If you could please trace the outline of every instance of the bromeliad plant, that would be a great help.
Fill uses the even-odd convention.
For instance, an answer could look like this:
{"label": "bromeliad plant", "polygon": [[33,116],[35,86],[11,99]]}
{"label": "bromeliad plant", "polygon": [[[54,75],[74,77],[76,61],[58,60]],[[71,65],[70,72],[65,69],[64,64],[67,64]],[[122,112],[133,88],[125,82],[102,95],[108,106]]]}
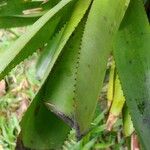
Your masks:
{"label": "bromeliad plant", "polygon": [[150,141],[149,137],[150,133],[150,72],[150,41],[150,28],[142,0],[52,0],[46,1],[8,0],[3,0],[0,4],[0,28],[7,28],[25,26],[30,25],[26,33],[19,38],[11,45],[9,49],[1,51],[0,56],[0,79],[3,79],[9,72],[13,68],[22,61],[32,54],[38,49],[43,49],[37,65],[37,77],[41,82],[40,88],[23,118],[21,122],[22,131],[18,139],[18,147],[22,146],[26,148],[46,150],[44,149],[59,149],[66,138],[71,128],[76,128],[77,139],[81,139],[90,129],[90,124],[93,118],[97,103],[104,79],[109,54],[113,51],[114,58],[116,63],[117,73],[120,79],[123,91],[135,129],[139,137],[143,149],[148,150]]}

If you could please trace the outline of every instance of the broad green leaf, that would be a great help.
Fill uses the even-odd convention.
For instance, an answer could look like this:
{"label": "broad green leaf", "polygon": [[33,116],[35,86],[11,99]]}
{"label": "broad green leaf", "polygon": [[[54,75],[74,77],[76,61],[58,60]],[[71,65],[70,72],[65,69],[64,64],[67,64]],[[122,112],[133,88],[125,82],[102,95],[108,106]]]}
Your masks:
{"label": "broad green leaf", "polygon": [[[54,117],[50,111],[48,113],[45,109],[43,105],[44,104],[44,100],[48,100],[50,99],[52,95],[47,94],[52,91],[46,90],[52,87],[53,88],[53,84],[51,87],[51,83],[52,79],[53,74],[49,76],[49,80],[46,80],[46,81],[41,90],[42,91],[44,92],[40,93],[39,91],[39,93],[33,101],[30,107],[24,117],[21,123],[22,127],[22,131],[21,138],[22,139],[25,146],[28,147],[36,149],[37,148],[43,149],[47,149],[47,147],[50,149],[58,149],[61,145],[69,131],[69,127],[64,124],[59,120]],[[62,54],[58,60],[57,63],[62,62],[63,57],[68,59],[64,61],[62,65],[65,69],[66,67],[70,69],[71,63],[68,67],[68,61],[72,62],[72,58],[78,57],[77,56],[80,44],[80,43],[82,31],[81,28],[78,33],[78,29],[74,36],[71,37],[64,49]],[[63,28],[62,30],[52,41],[57,43],[63,32]],[[72,26],[68,25],[69,28],[66,28],[66,31],[72,31],[72,32],[78,24],[76,24],[76,26]],[[69,70],[64,70],[56,64],[56,68],[55,66],[54,69],[57,68],[65,73],[67,72],[64,72]],[[43,107],[41,112],[37,113],[38,105],[42,105],[42,107]],[[66,37],[66,35],[70,37],[72,33],[68,34],[68,32],[64,32]],[[43,84],[46,78],[42,78],[41,84]],[[31,133],[28,134],[26,131],[31,129]],[[48,120],[44,118],[49,118],[50,116],[51,120],[45,121]],[[62,116],[55,112],[59,117],[63,117]],[[71,47],[74,47],[75,52],[70,50],[74,49]],[[76,58],[75,58],[73,63],[76,63]],[[75,27],[71,30],[68,30],[72,28],[69,27]],[[35,118],[35,114],[37,114],[37,118]],[[74,83],[73,82],[72,84],[71,82],[73,88]],[[42,111],[44,111],[47,113],[42,113]],[[74,78],[73,77],[72,81],[74,82]],[[43,128],[43,122],[44,124],[44,131]],[[61,98],[58,95],[57,98]],[[72,55],[75,54],[76,52],[76,56]],[[59,78],[60,73],[57,77]],[[65,74],[61,76],[64,77]],[[57,82],[56,84],[55,82],[56,86],[57,88]],[[66,117],[64,116],[63,120]],[[63,83],[60,81],[59,79],[60,83]],[[57,131],[54,130],[57,129]]]}
{"label": "broad green leaf", "polygon": [[[79,0],[76,4],[73,12],[69,21],[65,27],[64,26],[64,31],[61,31],[57,37],[53,37],[55,38],[51,41],[50,42],[46,48],[46,49],[41,56],[39,61],[37,65],[37,75],[39,79],[41,79],[45,76],[47,77],[58,56],[62,50],[72,34],[85,14],[91,2],[91,0],[87,0],[85,1]],[[53,59],[52,57],[53,54]],[[46,74],[48,75],[45,75]]]}
{"label": "broad green leaf", "polygon": [[75,98],[74,96],[75,105],[74,103],[75,109],[76,129],[78,133],[79,138],[88,131],[91,121],[92,121],[95,110],[102,85],[106,69],[106,65],[108,56],[112,48],[112,41],[116,32],[117,32],[119,26],[128,5],[129,1],[123,0],[110,0],[112,1],[106,0],[94,0],[89,14],[84,33],[78,62],[78,66],[76,79],[75,92]]}
{"label": "broad green leaf", "polygon": [[74,90],[76,67],[76,61],[78,57],[78,54],[80,47],[82,35],[82,31],[84,26],[84,21],[82,21],[82,22],[79,26],[75,31],[74,35],[72,35],[70,39],[64,48],[61,54],[53,68],[52,71],[49,76],[47,82],[47,86],[46,86],[48,90],[44,93],[46,93],[46,97],[47,99],[44,98],[49,109],[55,113],[60,117],[67,123],[73,127],[74,127],[74,115],[73,102]]}
{"label": "broad green leaf", "polygon": [[[46,119],[44,118],[48,118],[50,115],[52,116],[52,113],[49,111],[48,113],[43,107],[42,109],[39,113],[37,118],[36,119],[34,115],[35,115],[34,109],[36,112],[36,108],[34,107],[38,107],[35,101],[38,101],[39,105],[44,105],[44,100],[49,100],[49,98],[46,92],[47,92],[47,88],[49,89],[48,83],[47,79],[41,90],[42,91],[43,91],[40,95],[40,91],[39,93],[37,96],[37,98],[39,94],[40,98],[37,99],[39,100],[34,99],[29,109],[25,115],[21,124],[22,126],[22,130],[21,139],[22,139],[25,146],[26,147],[34,148],[34,149],[38,148],[43,149],[58,149],[61,145],[68,133],[69,129],[69,127],[61,122],[61,121],[58,122],[55,117],[54,117],[50,117],[53,119],[52,122],[46,122]],[[68,35],[68,32],[67,32],[63,32],[63,28],[58,35],[58,39],[57,40],[57,36],[52,40],[54,44],[58,42],[61,35],[63,33],[65,33],[65,35]],[[33,131],[32,134],[27,134],[26,130],[31,130]],[[41,79],[41,85],[43,84],[47,76],[46,77]],[[44,132],[43,129],[43,121],[45,126],[46,123],[46,125]],[[58,130],[58,132],[56,132],[55,129],[56,127]],[[68,38],[70,37],[72,33],[70,33]],[[41,111],[46,111],[46,113],[41,113],[43,112]],[[66,28],[66,31],[69,29],[67,28]],[[38,127],[35,127],[35,123],[36,125]],[[33,138],[36,136],[38,138]],[[66,40],[65,44],[67,42]],[[39,126],[37,125],[38,123],[39,125]],[[40,124],[39,122],[40,119]],[[56,125],[55,123],[56,121]],[[52,123],[52,127],[51,125]]]}
{"label": "broad green leaf", "polygon": [[140,0],[131,0],[131,2],[124,19],[122,23],[116,39],[114,50],[114,54],[116,62],[116,65],[122,86],[123,90],[132,120],[144,150],[149,150],[149,146],[150,140],[149,136],[150,134],[150,49],[149,51],[150,45],[150,29],[148,20],[143,6],[143,2]]}
{"label": "broad green leaf", "polygon": [[[17,147],[19,148],[22,146],[28,148],[39,150],[54,149],[60,149],[63,144],[64,140],[66,139],[70,129],[64,122],[59,119],[51,112],[47,109],[43,102],[43,96],[45,92],[45,86],[43,86],[40,90],[31,104],[28,109],[24,116],[22,121],[21,122],[21,134],[18,140],[19,140]],[[24,145],[20,145],[21,142]]]}
{"label": "broad green leaf", "polygon": [[[68,122],[73,126],[74,119],[73,115],[74,111],[73,106],[73,98],[74,92],[73,94],[74,89],[76,68],[76,63],[80,46],[81,39],[82,35],[82,31],[84,26],[85,21],[81,21],[89,6],[90,6],[91,0],[84,1],[80,0],[79,0],[75,6],[74,10],[71,16],[70,20],[67,24],[62,35],[61,31],[53,40],[52,40],[47,48],[44,52],[41,58],[37,67],[37,72],[38,78],[42,79],[44,77],[48,75],[57,57],[58,57],[58,60],[54,66],[53,70],[50,74],[47,86],[49,90],[46,92],[48,96],[47,102],[47,106],[54,112],[58,115],[63,119]],[[58,56],[61,51],[62,51],[59,58]],[[82,23],[78,26],[79,22],[81,22]],[[72,36],[72,34],[74,30],[74,34]],[[75,30],[76,26],[78,28]]]}
{"label": "broad green leaf", "polygon": [[61,9],[71,2],[71,0],[63,0],[50,10],[43,16],[32,25],[25,34],[20,37],[9,49],[4,52],[0,54],[1,59],[0,60],[0,78],[2,78],[15,66],[26,58],[30,55],[36,50],[44,45],[50,38],[53,34],[56,29],[57,25],[59,21],[59,17],[53,18]]}

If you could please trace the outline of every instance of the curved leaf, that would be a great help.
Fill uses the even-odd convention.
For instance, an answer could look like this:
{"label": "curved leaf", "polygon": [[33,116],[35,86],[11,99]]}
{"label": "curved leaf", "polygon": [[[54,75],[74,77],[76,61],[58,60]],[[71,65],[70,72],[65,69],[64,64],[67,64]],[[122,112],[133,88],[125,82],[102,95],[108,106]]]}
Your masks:
{"label": "curved leaf", "polygon": [[[63,144],[64,140],[66,139],[70,129],[64,122],[59,119],[51,112],[47,109],[43,102],[43,95],[45,91],[45,86],[43,86],[34,99],[32,103],[25,114],[22,121],[21,122],[21,134],[18,140],[19,141],[17,147],[19,148],[22,146],[26,148],[29,148],[38,150],[55,149],[60,149]],[[21,145],[19,144],[22,143]]]}

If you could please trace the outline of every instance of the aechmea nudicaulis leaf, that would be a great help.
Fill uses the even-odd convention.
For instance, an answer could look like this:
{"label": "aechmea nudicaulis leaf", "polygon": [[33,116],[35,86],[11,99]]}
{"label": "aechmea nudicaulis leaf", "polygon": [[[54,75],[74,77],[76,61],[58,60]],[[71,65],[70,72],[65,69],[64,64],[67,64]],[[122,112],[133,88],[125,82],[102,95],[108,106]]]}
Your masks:
{"label": "aechmea nudicaulis leaf", "polygon": [[142,145],[144,150],[149,150],[149,146],[150,140],[149,136],[150,134],[150,28],[148,20],[146,13],[144,9],[143,2],[140,0],[131,0],[129,7],[124,18],[117,35],[115,44],[114,49],[114,53],[116,65],[126,100],[133,123]]}
{"label": "aechmea nudicaulis leaf", "polygon": [[[49,99],[47,105],[50,109],[72,126],[76,128],[78,132],[78,136],[80,136],[79,125],[81,122],[77,120],[79,116],[76,114],[80,113],[81,116],[86,115],[82,119],[82,123],[86,126],[87,131],[89,127],[93,117],[96,104],[98,98],[99,97],[95,98],[96,95],[92,91],[87,94],[87,96],[92,96],[91,103],[86,101],[83,105],[84,99],[80,99],[80,102],[76,100],[76,94],[82,94],[78,92],[76,87],[79,85],[79,89],[82,85],[78,81],[78,72],[81,76],[88,70],[91,74],[92,69],[99,68],[99,72],[101,72],[97,78],[94,77],[93,80],[87,80],[87,83],[84,88],[86,89],[89,88],[88,82],[97,79],[92,84],[96,84],[97,95],[99,95],[100,90],[98,84],[100,78],[102,84],[105,72],[106,66],[106,62],[109,54],[111,50],[112,42],[115,33],[116,33],[128,3],[127,4],[125,0],[114,5],[114,7],[120,6],[120,15],[115,10],[108,18],[104,18],[107,13],[106,10],[110,7],[104,2],[93,2],[91,8],[88,18],[85,30],[81,44],[80,50],[76,48],[69,51],[73,51],[77,50],[76,54],[73,52],[68,52],[68,55],[64,53],[65,55],[60,58],[60,62],[58,58],[58,64],[57,62],[50,76],[49,83],[50,83],[48,87],[50,91],[47,91]],[[80,70],[78,70],[78,65],[82,64],[86,60],[90,64],[89,59],[91,59],[91,64],[92,68],[83,68]],[[101,46],[102,43],[99,42],[101,35],[103,35],[106,30],[107,32],[105,38],[107,42],[103,45],[102,49],[98,50],[98,46]],[[105,55],[104,60],[106,61],[102,63],[100,59],[101,55],[97,55],[101,52]],[[87,107],[90,109],[88,113],[84,110],[84,105],[88,105]],[[84,38],[88,38],[89,45],[87,42],[82,45],[85,39]],[[105,9],[101,11],[99,8],[102,4]],[[85,56],[83,59],[84,60],[80,59],[80,53]],[[102,23],[101,28],[104,30],[99,30],[99,25]],[[117,19],[118,22],[115,25],[114,20]],[[90,46],[95,44],[95,49]],[[97,57],[95,62],[93,61],[94,57]],[[96,16],[93,15],[96,13],[100,14]],[[94,26],[94,30],[96,27],[96,30],[92,31],[93,30],[92,26]],[[82,47],[86,45],[84,44],[88,45],[86,47]],[[78,58],[76,55],[78,51]],[[92,77],[96,74],[90,75]],[[83,107],[80,109],[81,104]],[[92,16],[90,15],[92,10]],[[85,52],[82,54],[82,50]],[[84,94],[83,90],[82,92],[83,96]],[[78,3],[81,4],[80,0]],[[90,30],[91,32],[86,31]],[[92,63],[95,63],[94,66]],[[104,40],[103,38],[101,42]],[[87,119],[86,121],[83,119]],[[73,43],[76,45],[78,44]],[[91,55],[91,57],[88,56]],[[88,25],[88,30],[87,28]],[[76,57],[76,61],[75,60]]]}
{"label": "aechmea nudicaulis leaf", "polygon": [[75,118],[76,130],[77,128],[79,138],[89,130],[90,124],[93,118],[94,113],[102,86],[105,74],[107,61],[109,55],[112,49],[112,43],[115,35],[119,27],[121,21],[124,15],[129,2],[130,1],[122,0],[94,0],[91,7],[86,24],[82,40],[80,53],[78,63],[78,67],[76,75],[75,93],[74,100]]}
{"label": "aechmea nudicaulis leaf", "polygon": [[[20,137],[17,141],[21,140],[25,148],[26,147],[37,149],[37,148],[46,149],[50,148],[52,149],[61,147],[61,145],[67,136],[70,128],[67,126],[65,122],[59,121],[61,120],[57,118],[59,117],[65,120],[63,121],[68,121],[67,116],[66,118],[64,114],[63,116],[60,110],[55,111],[54,107],[50,108],[52,112],[54,112],[58,117],[57,117],[47,109],[45,104],[46,100],[51,100],[51,99],[54,94],[55,97],[55,91],[61,95],[61,90],[60,90],[56,88],[58,83],[61,84],[61,79],[60,81],[59,79],[59,75],[61,75],[63,79],[64,75],[57,72],[58,68],[63,69],[67,67],[69,68],[73,58],[75,62],[76,65],[76,57],[78,56],[78,52],[79,50],[82,32],[82,25],[81,27],[82,21],[76,31],[75,28],[81,20],[79,20],[76,25],[76,20],[71,20],[74,22],[68,22],[71,24],[61,29],[63,30],[61,30],[52,40],[53,42],[51,46],[53,47],[49,49],[50,50],[54,51],[48,55],[43,55],[46,57],[52,58],[52,64],[50,61],[50,66],[52,66],[54,59],[56,62],[57,47],[57,43],[61,42],[62,53],[58,59],[52,71],[51,70],[52,68],[53,67],[49,67],[43,78],[41,78],[41,88],[40,90],[27,111],[21,123],[22,131]],[[68,36],[66,37],[70,38],[69,41],[64,43],[63,44],[64,40],[61,41],[61,36],[64,38],[63,36]],[[42,130],[43,128],[42,123],[47,124],[44,129],[42,134]],[[54,135],[55,131],[55,127],[58,128],[58,132]],[[30,134],[26,133],[27,130],[31,130]],[[53,74],[58,73],[53,79]],[[56,85],[52,85],[54,79]],[[70,36],[75,29],[74,35]],[[41,124],[37,127],[36,129],[36,124]],[[55,52],[53,48],[56,48],[56,54]],[[61,71],[65,73],[66,69]],[[56,95],[56,98],[59,98],[59,95]],[[72,84],[73,89],[74,83],[69,83]],[[46,130],[49,131],[45,135]],[[51,72],[51,74],[48,76],[49,72]],[[46,77],[47,77],[49,78],[46,81]],[[52,87],[52,91],[49,89]],[[58,79],[58,80],[55,80],[55,78]],[[71,80],[74,80],[74,76],[73,79]],[[79,15],[78,18],[80,18]],[[36,138],[33,137],[36,136]],[[66,59],[63,58],[68,58]],[[68,70],[67,73],[68,75]],[[55,90],[57,89],[58,91]]]}

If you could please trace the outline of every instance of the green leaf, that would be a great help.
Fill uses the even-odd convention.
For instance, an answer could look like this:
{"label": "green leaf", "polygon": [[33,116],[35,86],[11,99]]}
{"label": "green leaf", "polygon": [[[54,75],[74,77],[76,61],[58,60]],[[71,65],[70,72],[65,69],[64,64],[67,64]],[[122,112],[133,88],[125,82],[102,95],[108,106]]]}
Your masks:
{"label": "green leaf", "polygon": [[[39,59],[36,66],[36,75],[38,80],[42,80],[45,81],[44,78],[45,80],[48,76],[53,66],[54,65],[51,65],[52,59],[55,62],[57,60],[56,57],[54,57],[58,46],[64,31],[65,27],[65,25],[53,38],[49,41],[43,52],[39,58]],[[51,67],[49,68],[50,65]]]}
{"label": "green leaf", "polygon": [[73,127],[74,127],[74,115],[73,103],[74,89],[75,79],[74,81],[76,70],[76,61],[78,56],[78,52],[79,52],[82,35],[83,26],[84,22],[83,21],[76,30],[74,34],[70,39],[64,48],[62,53],[58,59],[51,72],[47,81],[47,88],[50,89],[46,91],[46,94],[48,99],[45,99],[47,105],[49,109],[55,113],[60,117],[67,123]]}
{"label": "green leaf", "polygon": [[150,140],[149,136],[150,134],[150,82],[150,50],[149,52],[150,44],[150,29],[148,20],[144,8],[142,0],[131,0],[130,5],[126,13],[126,15],[122,23],[118,34],[116,40],[114,50],[115,59],[119,77],[122,84],[123,91],[125,95],[126,100],[133,123],[138,135],[144,150],[149,150],[149,146]]}
{"label": "green leaf", "polygon": [[[60,147],[67,136],[68,132],[70,128],[59,120],[55,118],[53,113],[47,111],[44,107],[44,100],[49,100],[50,98],[48,93],[52,91],[45,89],[53,88],[53,93],[55,92],[54,87],[56,90],[57,86],[57,83],[65,83],[60,80],[56,83],[55,82],[55,87],[48,81],[53,81],[52,78],[53,74],[49,76],[48,80],[46,80],[45,84],[44,82],[47,77],[41,78],[41,85],[44,84],[42,89],[41,89],[39,93],[33,101],[30,107],[24,117],[21,123],[22,127],[21,139],[23,140],[24,147],[28,147],[36,149],[36,148],[45,149],[56,149],[60,148]],[[74,53],[76,53],[75,57],[78,55],[78,51],[79,49],[82,31],[82,25],[80,31],[81,32],[76,32],[74,36],[72,36],[67,44],[64,49],[62,54],[58,60],[57,63],[62,63],[61,66],[65,68],[69,68],[71,64],[68,67],[68,61],[72,63],[72,58],[74,57]],[[63,48],[69,38],[81,19],[76,23],[77,20],[73,19],[75,20],[69,25],[69,23],[65,29],[65,32],[63,28],[62,31],[52,40],[54,45],[57,44],[62,33],[64,33],[61,43],[61,48]],[[56,70],[58,69],[61,71],[68,74],[68,70],[61,70],[64,69],[59,66],[53,68]],[[64,77],[65,74],[63,74],[61,78],[66,80],[63,81],[67,81]],[[37,112],[37,111],[41,105],[42,109],[42,110]],[[72,50],[72,46],[74,47],[75,46],[75,51],[70,51]],[[32,131],[29,134],[25,131],[30,130]],[[62,62],[63,58],[67,58],[67,60],[63,61],[63,64]],[[56,78],[59,77],[60,74],[57,74]],[[56,98],[60,98],[58,94]],[[76,58],[73,62],[76,63]],[[73,88],[74,83],[71,83]],[[51,55],[51,58],[53,58],[53,55]],[[53,49],[55,46],[52,45]],[[44,130],[43,127],[43,122],[44,124]],[[52,118],[48,120],[47,118]],[[37,114],[37,117],[34,115]],[[57,128],[57,131],[54,130]],[[75,24],[71,24],[75,22]],[[72,80],[74,81],[74,77]],[[47,74],[48,75],[49,71]],[[43,91],[42,93],[40,92]],[[44,111],[45,113],[42,112]],[[61,117],[63,116],[58,116]]]}
{"label": "green leaf", "polygon": [[50,10],[43,16],[30,27],[27,32],[23,35],[8,49],[2,53],[0,55],[1,59],[0,60],[0,77],[1,79],[15,66],[26,58],[39,48],[44,46],[44,45],[50,38],[53,34],[56,29],[58,23],[60,18],[57,15],[56,19],[54,18],[53,17],[64,7],[72,1],[70,0],[63,0],[53,8]]}
{"label": "green leaf", "polygon": [[[84,27],[85,21],[84,19],[81,21],[89,6],[90,6],[91,0],[84,1],[80,0],[76,3],[76,4],[72,15],[70,20],[65,27],[64,32],[60,32],[49,44],[47,48],[44,52],[41,58],[37,67],[37,74],[40,79],[46,78],[51,70],[52,66],[53,68],[52,71],[50,74],[49,79],[47,82],[47,86],[49,90],[46,92],[48,99],[45,101],[47,101],[47,105],[50,109],[50,110],[54,112],[72,126],[74,126],[74,121],[73,112],[74,114],[73,104],[74,86],[75,82],[76,64],[77,59],[81,41],[82,35],[82,31]],[[57,57],[58,59],[56,63],[53,67],[53,65],[56,60]],[[72,36],[72,34],[74,30],[74,34]],[[60,55],[59,57],[58,58],[59,53]],[[60,53],[62,51],[61,55]],[[80,24],[78,23],[81,22]]]}
{"label": "green leaf", "polygon": [[[76,4],[73,12],[69,21],[61,32],[51,41],[50,41],[48,45],[42,54],[37,65],[37,76],[40,80],[41,79],[45,76],[47,77],[51,69],[59,55],[67,42],[74,31],[85,14],[91,2],[91,0],[87,0],[85,1],[79,0]],[[53,55],[53,59],[52,57]]]}
{"label": "green leaf", "polygon": [[77,80],[75,87],[75,105],[74,103],[75,109],[76,129],[78,132],[78,137],[81,138],[81,136],[87,132],[90,126],[91,121],[92,121],[97,103],[101,88],[102,88],[103,81],[105,74],[108,55],[109,55],[112,48],[112,43],[114,36],[117,31],[125,12],[128,5],[129,1],[123,0],[110,0],[112,1],[106,0],[94,0],[90,11],[85,29],[83,37],[81,49],[79,58],[77,74],[76,80]]}
{"label": "green leaf", "polygon": [[[70,129],[64,122],[59,119],[51,112],[47,109],[43,102],[43,96],[45,92],[45,86],[43,86],[40,90],[31,104],[21,122],[21,134],[18,140],[18,144],[17,147],[20,148],[20,146],[22,146],[28,148],[39,150],[52,149],[60,149],[60,148],[63,144],[64,140],[66,139]],[[23,143],[23,145],[19,145],[21,144],[19,143]]]}

